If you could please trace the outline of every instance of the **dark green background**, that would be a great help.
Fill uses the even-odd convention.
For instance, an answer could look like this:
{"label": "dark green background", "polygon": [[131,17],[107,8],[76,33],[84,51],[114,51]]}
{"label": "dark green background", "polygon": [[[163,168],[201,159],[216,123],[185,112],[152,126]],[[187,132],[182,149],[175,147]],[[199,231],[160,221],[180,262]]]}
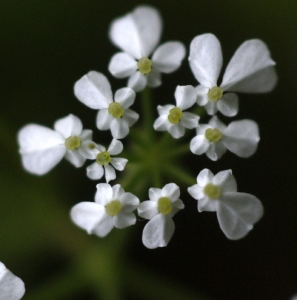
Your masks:
{"label": "dark green background", "polygon": [[[229,0],[185,1],[146,1],[159,9],[163,17],[164,27],[162,42],[170,40],[180,40],[189,48],[190,41],[197,35],[208,32],[214,33],[221,41],[225,66],[239,45],[247,39],[259,38],[266,42],[277,65],[278,85],[272,93],[265,95],[240,95],[240,112],[235,119],[250,118],[259,122],[261,139],[258,152],[250,159],[241,159],[229,153],[217,163],[190,154],[182,162],[188,165],[194,178],[206,166],[214,172],[231,168],[238,182],[239,191],[254,194],[261,200],[265,208],[265,216],[247,237],[237,242],[227,240],[219,228],[215,214],[197,214],[196,202],[187,195],[186,187],[182,187],[182,196],[187,208],[175,217],[176,231],[168,247],[151,251],[141,244],[141,231],[145,223],[139,222],[122,257],[140,266],[190,290],[203,293],[217,299],[287,299],[297,292],[297,236],[296,149],[297,123],[296,119],[297,45],[297,2],[293,0]],[[91,238],[71,223],[68,212],[75,203],[85,200],[92,201],[96,185],[85,177],[85,168],[77,170],[64,161],[47,176],[41,178],[27,174],[22,170],[17,152],[16,135],[18,128],[33,121],[51,128],[55,120],[72,113],[81,117],[85,128],[95,129],[95,112],[82,105],[73,95],[73,83],[90,70],[97,70],[107,75],[112,84],[113,90],[124,86],[127,81],[112,79],[107,69],[109,59],[117,50],[108,40],[108,30],[111,20],[126,13],[142,2],[137,1],[63,0],[0,0],[0,93],[1,97],[0,124],[0,146],[0,260],[25,281],[28,290],[24,298],[30,300],[30,293],[52,279],[62,270],[71,264],[68,251],[61,246],[60,241],[67,241],[67,235],[59,236],[60,219],[65,221],[65,227],[77,234],[77,238]],[[155,104],[174,102],[173,93],[177,85],[197,84],[185,59],[180,71],[163,77],[165,83],[153,92]],[[96,299],[90,288],[86,288],[79,294],[66,296],[58,299]],[[125,297],[129,299],[154,299],[147,295],[137,297],[127,289]],[[95,140],[106,138],[107,134],[96,131]],[[43,299],[57,299],[52,295],[48,295]],[[98,247],[105,242],[98,239]],[[151,286],[152,291],[159,286]]]}

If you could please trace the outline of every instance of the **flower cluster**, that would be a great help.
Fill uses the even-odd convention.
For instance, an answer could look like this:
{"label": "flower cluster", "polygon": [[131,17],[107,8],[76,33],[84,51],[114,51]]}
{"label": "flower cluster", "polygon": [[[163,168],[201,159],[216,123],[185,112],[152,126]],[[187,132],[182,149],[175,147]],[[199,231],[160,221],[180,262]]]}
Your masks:
{"label": "flower cluster", "polygon": [[[87,167],[86,174],[91,180],[100,180],[105,173],[105,183],[98,183],[94,202],[80,202],[73,207],[70,214],[73,222],[89,233],[104,237],[115,227],[121,229],[135,224],[137,219],[133,211],[137,210],[139,217],[149,220],[143,229],[142,242],[148,248],[164,247],[168,244],[175,230],[173,216],[186,206],[180,198],[180,189],[176,182],[149,188],[149,200],[140,202],[137,196],[125,191],[120,184],[110,185],[109,182],[116,179],[116,170],[123,171],[129,159],[112,156],[122,153],[124,147],[121,141],[129,135],[130,129],[139,119],[139,114],[130,108],[134,104],[137,92],[161,86],[161,73],[171,73],[179,68],[186,54],[186,47],[179,41],[170,41],[159,46],[162,28],[162,21],[158,11],[150,6],[140,6],[124,16],[116,19],[111,24],[109,35],[111,40],[121,51],[112,56],[108,68],[111,74],[117,78],[129,78],[127,86],[117,90],[113,96],[111,86],[106,76],[100,72],[92,71],[81,77],[74,85],[74,92],[78,100],[90,108],[98,110],[96,125],[99,130],[110,130],[113,139],[107,149],[92,139],[92,130],[84,130],[79,118],[71,114],[55,122],[54,130],[35,124],[28,125],[21,129],[18,136],[23,165],[26,170],[37,175],[43,175],[49,171],[64,157],[76,167],[80,167],[88,160],[96,161]],[[203,34],[195,37],[190,45],[189,60],[191,70],[199,83],[196,88],[190,85],[176,86],[174,96],[177,103],[157,106],[159,117],[149,125],[157,131],[167,131],[175,139],[184,137],[186,129],[196,129],[196,134],[190,142],[189,148],[192,153],[198,155],[204,154],[213,161],[220,159],[227,149],[240,157],[249,157],[256,152],[260,137],[257,123],[248,119],[234,121],[226,126],[215,114],[219,112],[228,117],[236,116],[238,109],[238,95],[234,92],[255,93],[264,93],[272,90],[277,80],[273,61],[266,45],[260,40],[255,39],[244,42],[235,53],[228,65],[219,86],[218,79],[222,66],[222,53],[219,41],[213,34]],[[231,170],[221,171],[215,175],[207,168],[198,173],[197,183],[188,187],[188,193],[198,201],[198,211],[216,211],[220,228],[228,239],[239,239],[245,236],[263,215],[263,207],[260,201],[253,195],[237,192],[237,184]],[[204,108],[207,113],[212,116],[207,124],[199,124],[201,115],[187,111],[197,105]],[[139,151],[149,151],[144,145]],[[128,156],[133,160],[133,148]],[[158,163],[150,161],[154,166],[158,167]],[[145,129],[142,128],[142,135],[146,135]]]}

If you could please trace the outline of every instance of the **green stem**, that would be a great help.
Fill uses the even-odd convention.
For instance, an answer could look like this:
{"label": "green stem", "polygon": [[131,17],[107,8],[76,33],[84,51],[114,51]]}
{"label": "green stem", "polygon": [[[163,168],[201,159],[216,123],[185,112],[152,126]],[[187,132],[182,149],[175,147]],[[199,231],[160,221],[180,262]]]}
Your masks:
{"label": "green stem", "polygon": [[186,185],[188,185],[190,186],[195,184],[196,182],[195,177],[193,177],[186,172],[179,166],[174,166],[170,165],[172,166],[166,166],[168,167],[164,168],[164,171],[172,177],[174,177],[182,182]]}

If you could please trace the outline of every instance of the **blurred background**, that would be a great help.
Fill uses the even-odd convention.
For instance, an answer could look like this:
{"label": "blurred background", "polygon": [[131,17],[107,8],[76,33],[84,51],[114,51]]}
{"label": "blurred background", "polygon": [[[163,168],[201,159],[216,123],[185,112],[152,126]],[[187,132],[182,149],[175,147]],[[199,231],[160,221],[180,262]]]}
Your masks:
{"label": "blurred background", "polygon": [[[27,284],[24,300],[129,299],[204,299],[214,300],[289,299],[297,290],[297,209],[296,150],[297,124],[296,120],[297,44],[297,2],[293,0],[271,0],[145,1],[160,10],[164,24],[162,41],[181,40],[189,50],[190,41],[197,35],[210,32],[218,37],[222,45],[225,66],[241,43],[247,39],[260,38],[267,44],[275,61],[279,80],[275,91],[264,95],[240,95],[240,113],[231,120],[249,118],[259,122],[261,139],[257,153],[249,159],[241,159],[228,152],[219,162],[209,161],[205,156],[197,157],[190,153],[181,161],[194,178],[204,168],[210,168],[214,173],[231,168],[238,184],[238,191],[256,195],[265,206],[265,215],[248,236],[238,241],[229,241],[220,230],[215,214],[208,213],[198,214],[195,201],[186,193],[187,186],[181,186],[181,198],[187,207],[174,217],[176,231],[167,248],[152,250],[146,249],[141,243],[141,234],[146,221],[139,222],[132,228],[121,230],[114,229],[110,235],[103,239],[88,235],[71,222],[69,212],[72,206],[81,201],[93,201],[96,183],[85,176],[85,167],[77,169],[64,160],[46,176],[38,177],[27,173],[22,169],[16,139],[17,131],[27,123],[37,123],[52,128],[54,121],[71,113],[80,117],[85,128],[93,129],[95,140],[107,146],[110,141],[110,133],[100,133],[95,126],[96,112],[81,104],[73,94],[74,82],[91,70],[101,71],[110,79],[113,91],[125,85],[127,81],[112,78],[107,69],[110,58],[118,50],[109,42],[108,29],[111,21],[143,3],[139,1],[101,0],[0,0],[0,78],[1,99],[0,122],[0,260]],[[154,104],[174,103],[173,93],[177,85],[197,85],[186,58],[181,68],[176,73],[163,76],[163,85],[153,91]],[[133,186],[132,191],[143,200],[148,199],[147,191]],[[140,111],[137,103],[135,110]]]}

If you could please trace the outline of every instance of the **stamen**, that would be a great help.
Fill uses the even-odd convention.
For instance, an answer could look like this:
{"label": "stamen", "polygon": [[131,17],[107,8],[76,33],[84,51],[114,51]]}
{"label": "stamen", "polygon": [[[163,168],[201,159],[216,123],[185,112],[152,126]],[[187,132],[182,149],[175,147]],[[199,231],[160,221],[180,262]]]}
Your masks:
{"label": "stamen", "polygon": [[222,136],[222,134],[220,130],[216,128],[212,129],[213,128],[209,128],[205,131],[205,135],[206,139],[207,139],[212,142],[217,142],[221,140]]}
{"label": "stamen", "polygon": [[158,209],[161,214],[165,215],[169,214],[172,210],[172,205],[170,199],[167,197],[161,197],[160,199],[159,197],[158,204]]}
{"label": "stamen", "polygon": [[112,201],[105,206],[106,212],[109,216],[114,216],[118,214],[122,209],[122,205],[120,201],[116,200],[114,200]]}
{"label": "stamen", "polygon": [[112,115],[115,118],[119,118],[123,116],[124,112],[124,110],[118,102],[113,102],[111,103],[110,104],[108,109],[108,113]]}
{"label": "stamen", "polygon": [[210,101],[215,102],[222,98],[223,94],[223,89],[219,87],[215,86],[213,87],[209,90],[207,95],[208,95],[209,100],[212,100]]}
{"label": "stamen", "polygon": [[140,73],[144,75],[145,75],[151,72],[152,66],[152,61],[146,57],[142,57],[144,58],[140,58],[137,63],[138,68]]}
{"label": "stamen", "polygon": [[109,152],[105,151],[106,152],[102,152],[98,154],[96,158],[96,162],[101,165],[105,165],[109,163],[111,159]]}
{"label": "stamen", "polygon": [[216,199],[220,197],[221,193],[221,188],[218,186],[211,183],[207,184],[204,188],[204,194],[210,198],[212,199]]}
{"label": "stamen", "polygon": [[72,136],[68,137],[65,141],[65,147],[69,150],[74,150],[79,148],[81,144],[81,139],[76,136]]}
{"label": "stamen", "polygon": [[180,119],[181,119],[183,114],[181,109],[177,107],[173,108],[169,111],[168,119],[170,123],[175,124],[179,123]]}

